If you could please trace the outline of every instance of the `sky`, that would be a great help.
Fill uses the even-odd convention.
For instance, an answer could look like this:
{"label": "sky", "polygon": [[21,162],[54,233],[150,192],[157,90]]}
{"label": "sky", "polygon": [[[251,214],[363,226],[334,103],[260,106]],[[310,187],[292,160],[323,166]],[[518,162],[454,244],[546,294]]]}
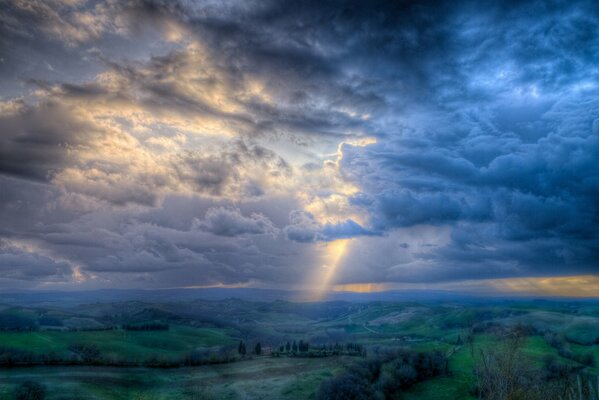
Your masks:
{"label": "sky", "polygon": [[593,1],[319,1],[0,0],[0,290],[125,288],[222,287],[368,291],[409,288],[599,296],[599,5]]}

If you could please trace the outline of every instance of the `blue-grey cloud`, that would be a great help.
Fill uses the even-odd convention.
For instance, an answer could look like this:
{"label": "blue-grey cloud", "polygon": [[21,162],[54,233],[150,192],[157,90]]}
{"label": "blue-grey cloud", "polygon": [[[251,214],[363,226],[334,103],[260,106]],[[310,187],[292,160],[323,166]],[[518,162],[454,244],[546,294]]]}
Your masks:
{"label": "blue-grey cloud", "polygon": [[268,218],[262,214],[254,213],[249,216],[243,216],[239,209],[219,207],[208,209],[203,220],[196,220],[194,225],[198,228],[222,236],[234,236],[248,234],[272,234],[276,233],[276,229]]}
{"label": "blue-grey cloud", "polygon": [[296,284],[307,268],[320,267],[318,242],[355,238],[337,278],[341,282],[393,281],[425,282],[498,277],[599,273],[599,67],[599,7],[592,1],[375,1],[238,2],[114,1],[36,3],[0,0],[0,240],[0,278],[10,282],[74,281],[73,270],[98,287],[114,285],[124,273],[137,285],[228,284]]}
{"label": "blue-grey cloud", "polygon": [[332,241],[361,236],[373,236],[378,234],[378,233],[363,227],[352,219],[348,219],[343,222],[319,224],[311,213],[294,210],[290,215],[290,220],[291,224],[285,227],[284,231],[288,239],[297,242],[308,243],[318,241]]}

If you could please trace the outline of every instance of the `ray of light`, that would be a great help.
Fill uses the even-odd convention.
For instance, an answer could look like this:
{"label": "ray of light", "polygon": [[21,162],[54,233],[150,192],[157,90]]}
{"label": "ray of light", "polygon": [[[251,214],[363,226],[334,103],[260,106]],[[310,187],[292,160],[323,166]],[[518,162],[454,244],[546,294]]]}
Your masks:
{"label": "ray of light", "polygon": [[312,287],[315,288],[311,291],[309,300],[316,301],[323,299],[328,291],[331,290],[331,284],[348,249],[348,245],[352,239],[340,239],[325,244],[326,248],[324,257],[326,262],[317,271],[312,281],[313,282]]}

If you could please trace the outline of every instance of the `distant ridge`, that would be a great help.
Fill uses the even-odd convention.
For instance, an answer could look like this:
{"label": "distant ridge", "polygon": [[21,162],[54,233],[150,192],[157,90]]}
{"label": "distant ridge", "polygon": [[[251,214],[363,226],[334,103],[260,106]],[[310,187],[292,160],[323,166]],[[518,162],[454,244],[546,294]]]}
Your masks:
{"label": "distant ridge", "polygon": [[[172,289],[102,289],[82,291],[24,291],[5,293],[0,293],[0,303],[21,305],[30,304],[64,306],[98,302],[103,303],[125,301],[161,302],[170,302],[200,300],[213,300],[236,299],[248,301],[263,302],[281,301],[306,302],[310,297],[310,292],[252,288],[174,288]],[[523,300],[530,301],[534,300],[587,301],[598,301],[598,299],[507,295],[501,294],[491,296],[435,290],[397,290],[365,293],[349,292],[329,292],[321,301],[339,301],[356,302],[379,301],[416,301],[420,302],[433,301],[465,301],[469,302],[490,301]]]}

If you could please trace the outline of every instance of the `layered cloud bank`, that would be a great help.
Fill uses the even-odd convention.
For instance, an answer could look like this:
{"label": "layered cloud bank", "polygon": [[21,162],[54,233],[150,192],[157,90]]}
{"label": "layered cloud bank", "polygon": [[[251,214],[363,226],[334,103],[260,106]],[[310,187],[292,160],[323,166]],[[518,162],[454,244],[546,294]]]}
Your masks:
{"label": "layered cloud bank", "polygon": [[599,275],[599,67],[599,7],[593,2],[388,2],[114,1],[56,0],[41,2],[20,0],[0,2],[0,282],[1,288],[164,287],[225,285],[293,288],[364,287],[373,288],[496,279],[508,290],[524,290],[523,278]]}

